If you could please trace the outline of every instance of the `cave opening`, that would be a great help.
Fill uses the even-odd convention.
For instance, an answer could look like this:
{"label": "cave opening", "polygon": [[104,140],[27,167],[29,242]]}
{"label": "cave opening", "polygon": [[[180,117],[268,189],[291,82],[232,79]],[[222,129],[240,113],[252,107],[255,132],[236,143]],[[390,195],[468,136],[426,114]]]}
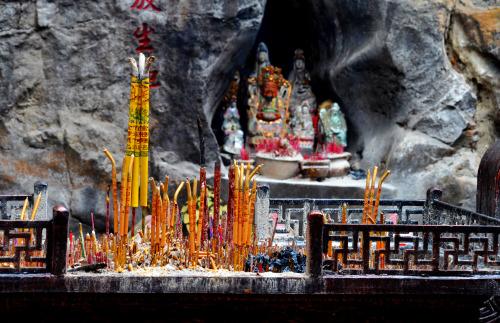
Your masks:
{"label": "cave opening", "polygon": [[[240,74],[240,79],[238,93],[238,109],[240,116],[240,123],[246,139],[248,118],[247,113],[248,105],[247,80],[255,67],[257,48],[261,42],[265,43],[269,51],[269,59],[272,65],[282,69],[282,75],[287,79],[293,67],[295,49],[302,49],[305,57],[306,67],[310,74],[312,91],[317,99],[317,108],[319,104],[329,99],[339,103],[339,97],[335,92],[328,78],[328,73],[324,73],[318,65],[319,61],[325,57],[319,53],[326,47],[333,48],[334,32],[331,21],[328,25],[329,31],[321,30],[325,25],[319,25],[314,17],[316,13],[309,2],[305,0],[275,0],[267,2],[260,28],[244,63],[235,68]],[[220,147],[224,144],[224,134],[221,128],[224,120],[223,116],[228,103],[222,99],[212,120],[211,126]],[[323,42],[328,42],[327,46]]]}

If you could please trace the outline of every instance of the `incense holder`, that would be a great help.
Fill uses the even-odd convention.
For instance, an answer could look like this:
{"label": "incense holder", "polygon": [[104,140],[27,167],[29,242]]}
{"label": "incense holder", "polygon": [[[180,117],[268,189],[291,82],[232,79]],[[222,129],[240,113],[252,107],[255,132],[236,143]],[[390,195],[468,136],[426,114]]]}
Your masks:
{"label": "incense holder", "polygon": [[323,180],[329,175],[330,169],[330,161],[328,160],[315,161],[309,160],[304,160],[299,163],[300,169],[302,176],[307,177],[314,179]]}
{"label": "incense holder", "polygon": [[336,177],[345,176],[348,172],[350,168],[350,164],[348,160],[350,159],[352,155],[348,152],[343,152],[345,153],[335,154],[328,154],[327,156],[330,161],[330,167],[328,175],[330,177]]}
{"label": "incense holder", "polygon": [[303,159],[301,155],[294,157],[277,157],[265,156],[257,154],[255,159],[258,165],[263,165],[259,171],[261,175],[272,178],[277,179],[287,179],[293,177],[298,174],[299,168],[299,161]]}

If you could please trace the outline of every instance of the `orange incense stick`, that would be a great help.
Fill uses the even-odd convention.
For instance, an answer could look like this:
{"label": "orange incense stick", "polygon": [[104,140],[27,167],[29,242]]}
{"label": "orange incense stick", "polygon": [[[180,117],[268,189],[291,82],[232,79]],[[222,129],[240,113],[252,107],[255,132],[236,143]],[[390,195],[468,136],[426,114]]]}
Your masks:
{"label": "orange incense stick", "polygon": [[369,187],[371,177],[370,174],[370,170],[367,171],[367,176],[365,192],[364,208],[363,213],[362,224],[366,224],[367,220],[368,206],[369,199],[370,185]]}
{"label": "orange incense stick", "polygon": [[244,211],[244,180],[245,176],[244,171],[245,171],[243,163],[242,162],[240,166],[239,185],[239,197],[238,210],[239,214],[238,219],[238,245],[241,246],[243,239],[243,233]]}
{"label": "orange incense stick", "polygon": [[197,239],[196,242],[196,249],[199,250],[201,246],[201,240],[203,224],[204,207],[205,193],[205,183],[201,182],[200,193],[200,203],[198,221]]}
{"label": "orange incense stick", "polygon": [[156,205],[157,203],[155,218],[156,216],[156,219],[155,224],[156,222],[155,233],[156,237],[155,238],[155,244],[159,246],[160,244],[161,221],[162,202],[160,194],[160,190],[158,186],[155,187],[156,197]]}
{"label": "orange incense stick", "polygon": [[249,223],[247,232],[247,236],[246,245],[250,247],[251,241],[252,231],[253,225],[255,206],[255,198],[257,190],[256,180],[253,180],[252,190],[250,199],[249,208],[249,213],[248,211],[249,217]]}
{"label": "orange incense stick", "polygon": [[151,217],[150,226],[151,234],[150,239],[151,243],[151,247],[154,251],[154,246],[156,243],[155,238],[156,240],[156,222],[157,206],[158,208],[156,193],[157,195],[156,189],[156,185],[154,180],[151,176],[149,179],[152,189],[151,213]]}
{"label": "orange incense stick", "polygon": [[233,243],[236,245],[238,241],[238,229],[239,213],[238,209],[239,205],[239,181],[240,173],[239,168],[236,164],[234,167],[234,175],[235,173],[234,180],[234,194],[233,192],[234,200],[234,209],[233,214],[234,218],[233,223]]}
{"label": "orange incense stick", "polygon": [[114,224],[116,229],[118,225],[117,221],[118,221],[119,214],[118,216],[119,209],[118,205],[117,188],[117,181],[116,174],[117,176],[116,165],[115,160],[106,148],[104,148],[104,152],[109,159],[112,165],[112,178],[113,200],[113,208]]}
{"label": "orange incense stick", "polygon": [[373,218],[372,215],[373,201],[375,193],[375,184],[378,167],[376,166],[375,165],[372,180],[371,188],[370,192],[370,196],[368,208],[368,214],[367,212],[368,218],[372,224],[375,224],[376,222],[376,218]]}
{"label": "orange incense stick", "polygon": [[248,227],[250,214],[249,213],[249,201],[251,193],[249,193],[249,189],[250,182],[249,178],[250,172],[250,164],[248,163],[246,168],[245,181],[243,194],[243,198],[242,221],[242,235],[240,244],[245,245],[246,245],[248,233],[249,228]]}
{"label": "orange incense stick", "polygon": [[114,217],[114,233],[116,237],[120,236],[123,230],[122,225],[123,227],[123,219],[125,211],[125,207],[127,194],[127,176],[130,160],[130,156],[125,156],[123,160],[122,168],[121,181],[121,186],[120,213],[119,217]]}
{"label": "orange incense stick", "polygon": [[174,195],[174,197],[172,205],[171,215],[171,219],[169,227],[172,228],[173,228],[176,222],[176,218],[177,214],[176,210],[177,204],[177,197],[181,190],[184,185],[184,182],[181,182],[179,186],[178,186]]}
{"label": "orange incense stick", "polygon": [[130,205],[131,201],[131,197],[132,175],[133,165],[136,161],[134,157],[135,156],[131,156],[130,162],[127,175],[127,192],[125,209],[124,218],[124,230],[122,234],[124,237],[124,239],[127,239],[128,232],[129,212]]}
{"label": "orange incense stick", "polygon": [[192,195],[190,182],[188,178],[185,179],[187,179],[186,184],[187,188],[188,200],[188,204],[189,226],[189,237],[190,249],[190,253],[193,254],[195,249],[195,215],[193,217],[193,210]]}

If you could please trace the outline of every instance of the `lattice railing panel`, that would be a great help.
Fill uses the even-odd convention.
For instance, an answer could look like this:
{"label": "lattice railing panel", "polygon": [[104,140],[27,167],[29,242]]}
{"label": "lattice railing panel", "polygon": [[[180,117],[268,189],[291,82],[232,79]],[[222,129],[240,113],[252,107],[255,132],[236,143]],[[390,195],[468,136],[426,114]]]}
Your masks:
{"label": "lattice railing panel", "polygon": [[323,262],[332,266],[333,272],[373,274],[437,275],[490,274],[500,274],[500,263],[499,242],[500,226],[465,226],[417,225],[363,225],[341,224],[325,224],[323,230],[323,252],[330,257]]}
{"label": "lattice railing panel", "polygon": [[46,255],[46,251],[44,239],[49,231],[52,225],[50,221],[25,221],[18,220],[14,221],[0,221],[0,272],[44,272],[48,270],[47,266],[49,259]]}

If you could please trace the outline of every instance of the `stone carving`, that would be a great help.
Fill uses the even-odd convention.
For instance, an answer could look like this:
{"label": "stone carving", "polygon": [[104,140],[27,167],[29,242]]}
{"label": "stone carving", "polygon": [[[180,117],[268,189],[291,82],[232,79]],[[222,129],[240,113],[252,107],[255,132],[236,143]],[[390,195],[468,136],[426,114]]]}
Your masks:
{"label": "stone carving", "polygon": [[340,110],[338,104],[331,101],[327,100],[320,105],[319,110],[319,120],[318,124],[320,137],[324,140],[322,141],[327,144],[332,143],[345,147],[346,145],[347,128],[344,115]]}
{"label": "stone carving", "polygon": [[314,143],[314,136],[315,134],[313,122],[313,117],[314,109],[312,108],[307,100],[304,100],[300,106],[296,107],[291,107],[290,110],[291,117],[290,118],[290,129],[293,136],[299,138],[299,144],[301,148],[312,148]]}
{"label": "stone carving", "polygon": [[297,107],[302,105],[304,101],[308,102],[309,106],[315,109],[316,107],[316,97],[312,92],[310,82],[311,78],[309,73],[305,65],[305,58],[302,49],[296,49],[294,58],[293,63],[293,68],[288,77],[288,81],[291,83],[292,87],[290,98],[290,107],[297,109]]}
{"label": "stone carving", "polygon": [[269,59],[269,52],[267,47],[265,43],[261,42],[258,46],[256,56],[256,61],[255,66],[253,71],[250,75],[249,77],[251,78],[255,78],[259,75],[263,68],[271,65],[271,63]]}
{"label": "stone carving", "polygon": [[223,149],[228,152],[234,154],[238,154],[243,147],[243,132],[239,121],[240,117],[237,107],[237,101],[235,96],[233,96],[230,105],[226,110],[224,114],[224,121],[222,126],[224,133],[225,137]]}
{"label": "stone carving", "polygon": [[257,78],[250,78],[248,88],[250,96],[248,103],[250,111],[248,129],[251,136],[257,136],[270,137],[279,134],[283,128],[290,91],[290,83],[284,79],[281,73],[281,69],[271,65],[263,68]]}

